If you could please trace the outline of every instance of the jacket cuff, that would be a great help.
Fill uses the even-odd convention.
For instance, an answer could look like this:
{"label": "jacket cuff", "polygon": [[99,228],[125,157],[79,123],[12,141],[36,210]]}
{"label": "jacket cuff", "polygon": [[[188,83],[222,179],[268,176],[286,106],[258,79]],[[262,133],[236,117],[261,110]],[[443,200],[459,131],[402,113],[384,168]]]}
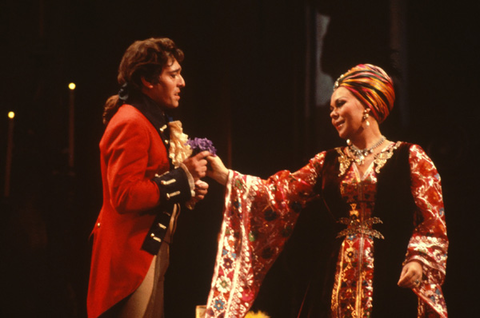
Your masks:
{"label": "jacket cuff", "polygon": [[190,188],[192,198],[193,197],[195,196],[195,181],[193,177],[186,166],[182,163],[180,163],[179,167],[183,169],[187,177]]}
{"label": "jacket cuff", "polygon": [[153,180],[157,185],[159,189],[160,193],[160,204],[167,203],[182,203],[188,201],[192,196],[192,189],[190,184],[189,179],[184,169],[180,168],[177,168],[161,175],[156,175]]}

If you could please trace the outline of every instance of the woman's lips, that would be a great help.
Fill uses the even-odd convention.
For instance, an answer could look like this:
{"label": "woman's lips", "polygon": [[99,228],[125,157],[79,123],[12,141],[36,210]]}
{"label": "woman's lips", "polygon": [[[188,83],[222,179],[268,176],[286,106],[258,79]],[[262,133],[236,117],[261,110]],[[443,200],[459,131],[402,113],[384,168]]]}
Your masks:
{"label": "woman's lips", "polygon": [[341,128],[342,125],[343,127],[344,121],[340,121],[335,123],[334,124],[335,128],[337,129]]}

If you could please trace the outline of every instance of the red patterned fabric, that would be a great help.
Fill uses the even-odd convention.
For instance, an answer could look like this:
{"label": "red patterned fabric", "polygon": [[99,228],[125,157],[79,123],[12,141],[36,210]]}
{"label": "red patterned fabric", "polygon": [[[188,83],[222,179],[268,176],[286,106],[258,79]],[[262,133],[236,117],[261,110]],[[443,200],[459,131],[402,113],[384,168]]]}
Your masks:
{"label": "red patterned fabric", "polygon": [[[255,299],[265,275],[281,251],[295,224],[300,209],[310,200],[315,199],[314,186],[320,180],[326,152],[314,156],[306,166],[294,173],[282,170],[266,180],[231,171],[227,185],[224,215],[215,269],[205,317],[237,318],[245,316]],[[347,225],[347,229],[337,234],[344,238],[338,255],[336,278],[332,294],[332,317],[369,317],[372,309],[372,278],[374,274],[374,242],[383,235],[375,230],[373,225],[382,221],[371,217],[371,212],[375,203],[372,199],[376,191],[376,178],[381,169],[400,143],[392,144],[386,148],[361,179],[351,161],[343,161],[343,173],[339,173],[342,195],[351,205],[350,220],[337,220]],[[447,317],[447,311],[441,288],[444,279],[448,246],[440,178],[432,162],[419,146],[413,145],[410,149],[409,161],[412,181],[411,191],[416,203],[415,220],[423,220],[417,224],[408,246],[405,261],[418,260],[423,264],[424,277],[420,287],[413,290],[419,296],[418,317]],[[360,272],[352,266],[360,261],[364,264]],[[341,283],[356,281],[355,288]]]}
{"label": "red patterned fabric", "polygon": [[412,194],[418,209],[416,212],[421,214],[423,222],[417,225],[409,243],[406,261],[419,260],[423,265],[423,272],[424,278],[419,288],[413,290],[419,296],[421,300],[419,308],[419,317],[448,317],[446,306],[441,287],[445,278],[448,243],[440,176],[431,160],[420,147],[414,145],[411,149],[410,158],[412,186]]}

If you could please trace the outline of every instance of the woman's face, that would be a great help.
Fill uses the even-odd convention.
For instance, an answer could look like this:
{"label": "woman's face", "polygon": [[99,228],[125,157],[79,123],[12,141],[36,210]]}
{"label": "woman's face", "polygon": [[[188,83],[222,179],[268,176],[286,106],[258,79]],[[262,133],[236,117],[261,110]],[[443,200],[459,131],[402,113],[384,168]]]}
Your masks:
{"label": "woman's face", "polygon": [[354,139],[355,135],[360,134],[363,130],[363,117],[365,108],[355,97],[349,90],[343,87],[339,87],[332,94],[330,105],[330,114],[332,125],[336,128],[339,135],[342,139]]}

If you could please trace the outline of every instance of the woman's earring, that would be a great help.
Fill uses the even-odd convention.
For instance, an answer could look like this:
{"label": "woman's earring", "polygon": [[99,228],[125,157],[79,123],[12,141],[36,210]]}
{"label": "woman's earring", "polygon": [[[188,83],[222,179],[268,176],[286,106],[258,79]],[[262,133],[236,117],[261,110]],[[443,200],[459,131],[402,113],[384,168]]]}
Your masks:
{"label": "woman's earring", "polygon": [[366,122],[366,126],[369,127],[370,125],[369,120],[368,122],[369,114],[368,110],[365,109],[364,112],[363,118]]}

